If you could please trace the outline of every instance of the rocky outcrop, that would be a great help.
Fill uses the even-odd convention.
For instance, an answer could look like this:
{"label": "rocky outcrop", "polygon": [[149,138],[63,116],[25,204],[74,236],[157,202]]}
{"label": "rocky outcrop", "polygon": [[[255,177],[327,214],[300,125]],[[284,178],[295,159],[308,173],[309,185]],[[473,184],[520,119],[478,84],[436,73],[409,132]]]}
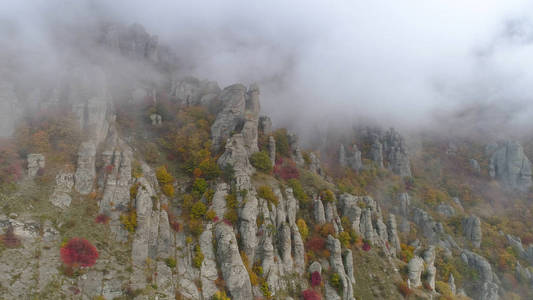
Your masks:
{"label": "rocky outcrop", "polygon": [[239,133],[240,134],[235,134],[226,142],[225,151],[218,160],[218,165],[223,168],[228,165],[233,167],[237,188],[240,190],[249,190],[251,187],[250,177],[255,170],[248,159],[248,152],[245,146],[245,141],[243,135]]}
{"label": "rocky outcrop", "polygon": [[220,95],[220,99],[223,105],[223,108],[221,112],[217,114],[217,117],[211,128],[211,132],[213,147],[214,151],[218,151],[230,136],[233,131],[240,125],[242,126],[244,121],[244,114],[246,106],[246,87],[241,84],[235,84],[224,88]]}
{"label": "rocky outcrop", "polygon": [[34,178],[37,174],[39,170],[44,168],[45,166],[45,159],[44,155],[40,154],[28,154],[27,159],[28,177],[30,178]]}
{"label": "rocky outcrop", "polygon": [[246,108],[244,118],[244,124],[241,132],[243,136],[245,145],[249,155],[259,151],[258,144],[258,134],[260,105],[259,98],[260,93],[259,88],[256,84],[251,84],[246,94]]}
{"label": "rocky outcrop", "polygon": [[303,166],[305,162],[303,158],[303,155],[300,148],[297,135],[293,133],[288,133],[289,146],[291,150],[291,158],[295,161],[297,165],[302,166]]}
{"label": "rocky outcrop", "polygon": [[273,136],[269,136],[269,147],[268,145],[269,153],[269,157],[273,166],[275,165],[276,159],[276,144],[275,139]]}
{"label": "rocky outcrop", "polygon": [[326,242],[328,251],[330,251],[331,255],[329,260],[331,268],[333,272],[339,275],[343,293],[342,294],[342,300],[349,300],[354,299],[353,295],[353,291],[352,282],[356,280],[349,277],[346,273],[342,258],[340,242],[339,240],[334,238],[330,235],[329,235]]}
{"label": "rocky outcrop", "polygon": [[229,186],[225,183],[219,183],[216,187],[214,197],[213,195],[212,204],[212,209],[215,211],[216,215],[219,219],[223,219],[226,211],[226,201],[225,197],[226,197],[229,191]]}
{"label": "rocky outcrop", "polygon": [[432,242],[436,242],[441,234],[444,234],[444,229],[442,224],[438,222],[434,221],[434,220],[428,213],[423,210],[419,208],[413,208],[413,222],[419,226],[422,230],[422,234]]}
{"label": "rocky outcrop", "polygon": [[420,287],[422,284],[421,279],[421,275],[424,269],[424,261],[421,257],[417,256],[416,256],[410,260],[408,264],[408,279],[411,287]]}
{"label": "rocky outcrop", "polygon": [[426,279],[428,284],[432,291],[436,291],[435,290],[436,268],[434,264],[435,260],[435,248],[432,246],[424,252],[423,257],[424,261],[426,265],[426,269],[427,275]]}
{"label": "rocky outcrop", "polygon": [[177,98],[179,102],[186,106],[205,105],[205,106],[209,105],[211,101],[217,98],[221,91],[217,83],[213,81],[204,80],[200,80],[196,78],[192,77],[186,77],[181,79],[175,80],[172,83],[171,90],[170,94]]}
{"label": "rocky outcrop", "polygon": [[69,207],[72,200],[70,193],[74,184],[74,174],[67,172],[61,172],[56,175],[56,185],[52,194],[50,198],[51,203],[56,206],[63,209]]}
{"label": "rocky outcrop", "polygon": [[89,194],[92,190],[94,181],[96,176],[95,163],[96,145],[92,142],[85,142],[81,144],[78,154],[77,169],[75,173],[75,188],[80,194],[85,195]]}
{"label": "rocky outcrop", "polygon": [[410,161],[407,152],[406,146],[402,136],[392,128],[388,131],[387,131],[383,139],[383,148],[384,156],[388,162],[388,168],[394,173],[400,176],[405,177],[410,177],[411,175]]}
{"label": "rocky outcrop", "polygon": [[304,243],[297,227],[295,226],[291,226],[291,229],[293,245],[292,249],[294,265],[294,270],[298,275],[302,276],[305,271],[305,252]]}
{"label": "rocky outcrop", "polygon": [[475,175],[480,175],[481,173],[481,168],[479,162],[475,159],[471,159],[469,160],[470,164],[472,170]]}
{"label": "rocky outcrop", "polygon": [[505,141],[507,142],[500,143],[491,156],[489,166],[489,173],[491,177],[496,179],[501,182],[504,186],[518,191],[527,192],[533,183],[531,177],[532,174],[530,161],[525,154],[523,149],[519,142],[511,141]]}
{"label": "rocky outcrop", "polygon": [[254,261],[255,256],[255,252],[258,245],[258,241],[256,236],[257,230],[257,226],[256,222],[258,211],[258,201],[255,195],[251,191],[246,194],[246,197],[244,201],[244,205],[240,211],[239,216],[239,230],[240,236],[242,240],[242,249],[246,254],[248,258],[248,265],[252,266]]}
{"label": "rocky outcrop", "polygon": [[492,270],[490,263],[483,257],[477,254],[467,250],[464,250],[461,255],[462,261],[470,267],[474,268],[479,275],[480,278],[476,289],[478,296],[476,299],[485,300],[495,300],[500,299],[499,294],[499,290],[498,279]]}
{"label": "rocky outcrop", "polygon": [[314,218],[316,223],[319,224],[324,224],[326,223],[325,212],[323,204],[320,198],[316,198],[313,203],[314,210]]}
{"label": "rocky outcrop", "polygon": [[383,160],[383,146],[379,139],[379,135],[373,135],[371,139],[372,139],[372,143],[370,151],[370,156],[371,160],[375,163],[378,168],[382,168],[384,167]]}
{"label": "rocky outcrop", "polygon": [[477,248],[479,248],[481,244],[482,237],[481,224],[479,217],[472,215],[470,216],[465,218],[462,223],[463,231],[464,234],[467,239],[467,240],[471,241],[473,246]]}
{"label": "rocky outcrop", "polygon": [[351,225],[351,229],[353,229],[356,233],[360,233],[360,227],[361,209],[358,205],[358,197],[345,193],[339,197],[340,209],[343,214],[343,216],[347,217]]}
{"label": "rocky outcrop", "polygon": [[451,206],[447,204],[441,203],[436,208],[436,212],[443,216],[447,217],[451,217],[455,215],[455,209]]}
{"label": "rocky outcrop", "polygon": [[320,161],[318,157],[315,153],[311,152],[309,155],[310,161],[309,167],[310,171],[315,173],[321,176],[325,175],[324,174],[320,164]]}
{"label": "rocky outcrop", "polygon": [[269,116],[260,116],[259,121],[259,130],[265,135],[270,135],[272,132],[272,122]]}
{"label": "rocky outcrop", "polygon": [[223,223],[218,223],[215,228],[215,234],[217,242],[216,256],[221,268],[222,274],[231,298],[237,300],[241,300],[253,299],[252,289],[248,273],[242,261],[240,256],[236,238],[231,227]]}
{"label": "rocky outcrop", "polygon": [[216,258],[213,246],[213,237],[212,226],[208,225],[205,231],[200,235],[199,242],[200,247],[204,256],[204,260],[201,266],[200,271],[200,277],[202,289],[202,294],[204,299],[211,299],[218,289],[215,283],[218,278],[218,273],[217,269]]}
{"label": "rocky outcrop", "polygon": [[388,232],[388,240],[391,250],[391,255],[392,253],[394,257],[395,256],[401,251],[400,241],[397,232],[396,218],[393,214],[389,214],[388,224],[387,228]]}
{"label": "rocky outcrop", "polygon": [[450,288],[452,295],[455,295],[456,293],[456,289],[455,280],[453,276],[454,275],[450,273],[449,280],[448,279],[448,284],[450,287]]}
{"label": "rocky outcrop", "polygon": [[360,152],[355,144],[352,147],[351,151],[347,152],[346,152],[343,144],[341,144],[339,150],[339,164],[343,167],[349,167],[354,170],[357,171],[361,170],[363,167],[361,156],[361,152]]}

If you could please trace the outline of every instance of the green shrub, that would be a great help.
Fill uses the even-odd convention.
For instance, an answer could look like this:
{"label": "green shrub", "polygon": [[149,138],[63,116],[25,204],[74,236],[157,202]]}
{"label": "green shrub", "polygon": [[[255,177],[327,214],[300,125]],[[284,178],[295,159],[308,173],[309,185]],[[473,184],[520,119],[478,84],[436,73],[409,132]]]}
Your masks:
{"label": "green shrub", "polygon": [[192,194],[197,197],[195,198],[200,198],[205,192],[206,191],[208,186],[206,180],[202,178],[196,178],[192,188]]}
{"label": "green shrub", "polygon": [[309,197],[305,192],[299,180],[295,179],[289,179],[288,183],[291,188],[292,188],[294,197],[298,200],[300,201],[300,203],[304,204],[308,203],[310,198]]}
{"label": "green shrub", "polygon": [[189,228],[192,234],[197,237],[203,233],[204,229],[202,221],[197,219],[192,219],[190,220],[189,221]]}
{"label": "green shrub", "polygon": [[260,151],[262,152],[256,152],[251,155],[250,160],[251,164],[257,169],[264,172],[269,173],[272,171],[272,160],[271,162],[269,155],[264,151]]}
{"label": "green shrub", "polygon": [[258,196],[268,201],[268,203],[273,204],[276,206],[278,205],[279,200],[277,196],[274,193],[271,187],[267,186],[260,186],[257,190]]}
{"label": "green shrub", "polygon": [[321,194],[322,200],[326,202],[335,202],[335,196],[334,194],[331,190],[327,189],[326,189],[321,192]]}
{"label": "green shrub", "polygon": [[340,233],[339,234],[339,239],[343,247],[348,248],[350,246],[351,238],[350,234],[348,232],[344,231]]}
{"label": "green shrub", "polygon": [[276,152],[282,156],[286,156],[285,157],[289,156],[290,149],[289,140],[287,132],[287,130],[283,128],[278,130],[273,133],[276,143]]}
{"label": "green shrub", "polygon": [[332,273],[330,277],[330,280],[329,280],[332,287],[333,287],[339,291],[343,290],[342,289],[342,283],[340,277],[337,273]]}
{"label": "green shrub", "polygon": [[204,254],[203,254],[199,245],[196,245],[194,249],[193,263],[196,268],[200,268],[204,259]]}
{"label": "green shrub", "polygon": [[161,166],[156,169],[156,176],[158,181],[160,185],[170,184],[174,181],[174,177],[167,171],[166,166]]}
{"label": "green shrub", "polygon": [[165,262],[168,267],[172,268],[172,269],[176,267],[176,261],[173,257],[169,257],[165,259]]}
{"label": "green shrub", "polygon": [[120,220],[123,225],[125,228],[127,230],[132,233],[135,232],[136,226],[137,226],[137,222],[136,218],[137,216],[135,211],[131,211],[130,213],[124,214],[120,216]]}
{"label": "green shrub", "polygon": [[207,207],[205,205],[202,201],[198,201],[192,206],[191,210],[191,214],[193,218],[199,219],[204,217],[207,211]]}

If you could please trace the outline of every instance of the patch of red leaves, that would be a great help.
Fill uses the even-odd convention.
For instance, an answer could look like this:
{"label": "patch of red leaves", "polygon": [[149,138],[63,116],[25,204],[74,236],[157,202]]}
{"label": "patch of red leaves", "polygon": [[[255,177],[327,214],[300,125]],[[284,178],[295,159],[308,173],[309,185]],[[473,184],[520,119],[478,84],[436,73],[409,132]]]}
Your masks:
{"label": "patch of red leaves", "polygon": [[62,260],[65,265],[70,266],[74,266],[89,267],[95,264],[96,260],[98,257],[98,252],[95,246],[85,239],[81,238],[71,238],[60,250],[60,255]]}
{"label": "patch of red leaves", "polygon": [[99,214],[95,219],[95,223],[102,224],[108,224],[110,219],[110,217],[108,215],[104,214]]}
{"label": "patch of red leaves", "polygon": [[302,296],[304,300],[321,300],[321,298],[320,294],[316,291],[311,289],[308,289],[302,292]]}

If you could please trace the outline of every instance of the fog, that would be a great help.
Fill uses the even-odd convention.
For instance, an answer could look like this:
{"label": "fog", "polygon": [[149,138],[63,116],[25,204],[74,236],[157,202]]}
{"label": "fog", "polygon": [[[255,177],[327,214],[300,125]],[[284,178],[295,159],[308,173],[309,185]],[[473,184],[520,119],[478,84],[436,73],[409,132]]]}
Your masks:
{"label": "fog", "polygon": [[374,122],[384,126],[395,126],[405,130],[435,127],[450,130],[481,129],[491,132],[512,132],[533,125],[533,4],[529,1],[510,0],[504,1],[385,1],[381,0],[369,1],[243,1],[99,0],[92,1],[30,0],[26,1],[4,0],[0,5],[0,56],[8,65],[14,56],[24,62],[16,66],[49,73],[74,57],[89,57],[95,54],[89,46],[73,56],[68,43],[83,43],[83,36],[90,33],[90,28],[100,22],[140,23],[152,34],[158,35],[160,42],[172,48],[178,57],[180,73],[218,81],[221,87],[237,82],[260,84],[263,111],[272,116],[276,124],[286,125],[296,130],[313,126],[340,123]]}

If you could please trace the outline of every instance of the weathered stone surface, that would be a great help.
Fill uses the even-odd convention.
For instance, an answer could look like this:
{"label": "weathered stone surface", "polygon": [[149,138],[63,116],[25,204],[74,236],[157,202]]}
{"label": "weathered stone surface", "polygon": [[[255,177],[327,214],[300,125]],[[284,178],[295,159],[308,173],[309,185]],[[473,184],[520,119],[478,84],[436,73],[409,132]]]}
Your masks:
{"label": "weathered stone surface", "polygon": [[348,249],[343,252],[342,256],[343,258],[343,262],[345,269],[346,274],[352,284],[355,284],[354,270],[353,255],[351,250],[349,249]]}
{"label": "weathered stone surface", "polygon": [[455,214],[455,209],[451,206],[447,204],[441,203],[436,208],[436,212],[444,216],[449,217],[454,216]]}
{"label": "weathered stone surface", "polygon": [[310,265],[308,269],[310,274],[317,272],[321,274],[322,272],[322,267],[320,263],[316,261],[311,264]]}
{"label": "weathered stone surface", "polygon": [[469,266],[475,269],[478,273],[482,282],[494,282],[494,275],[490,263],[483,257],[478,254],[472,252],[467,250],[464,250],[461,255],[462,260]]}
{"label": "weathered stone surface", "polygon": [[481,224],[479,217],[472,215],[462,220],[464,221],[462,223],[463,228],[463,232],[466,238],[470,241],[471,241],[474,247],[479,248],[481,244],[482,237]]}
{"label": "weathered stone surface", "polygon": [[296,226],[291,226],[291,230],[293,245],[292,250],[294,258],[294,270],[298,275],[302,276],[305,271],[305,251],[304,244],[299,231]]}
{"label": "weathered stone surface", "polygon": [[419,208],[413,208],[413,222],[419,226],[422,230],[423,235],[427,238],[431,240],[436,242],[439,236],[444,233],[444,229],[441,223],[435,222],[433,218],[423,210]]}
{"label": "weathered stone surface", "polygon": [[388,224],[387,228],[388,232],[388,240],[390,248],[391,251],[390,251],[393,256],[396,256],[401,250],[400,242],[397,231],[396,219],[394,215],[393,214],[389,214]]}
{"label": "weathered stone surface", "polygon": [[343,144],[341,144],[339,148],[339,157],[338,161],[340,166],[342,167],[346,167],[348,163],[347,162],[345,149]]}
{"label": "weathered stone surface", "polygon": [[318,157],[315,153],[311,152],[309,155],[310,160],[310,164],[309,167],[310,171],[322,176],[324,175],[323,171],[321,167],[319,158]]}
{"label": "weathered stone surface", "polygon": [[314,214],[315,222],[319,224],[325,224],[326,220],[325,218],[325,214],[324,207],[322,201],[318,198],[314,200]]}
{"label": "weathered stone surface", "polygon": [[192,77],[187,77],[172,81],[171,91],[171,95],[173,95],[183,104],[187,106],[200,105],[208,105],[209,101],[217,97],[221,90],[216,82],[212,81],[202,80]]}
{"label": "weathered stone surface", "polygon": [[243,123],[243,119],[246,105],[246,87],[241,84],[235,84],[224,88],[220,95],[220,99],[224,106],[221,112],[218,114],[216,119],[211,128],[211,137],[212,135],[213,148],[217,151],[221,148],[222,144],[230,137],[231,132],[235,130],[238,125]]}
{"label": "weathered stone surface", "polygon": [[0,137],[6,137],[11,136],[15,128],[15,124],[17,120],[20,115],[20,111],[17,97],[15,93],[14,85],[10,83],[2,81],[0,84]]}
{"label": "weathered stone surface", "polygon": [[330,234],[327,239],[326,245],[331,254],[329,260],[332,270],[339,275],[343,292],[342,297],[343,300],[349,300],[353,299],[353,292],[352,281],[350,277],[346,274],[345,269],[342,258],[340,240],[333,238]]}
{"label": "weathered stone surface", "polygon": [[349,152],[347,158],[347,163],[350,168],[356,171],[362,170],[363,169],[363,165],[361,155],[361,151],[359,151],[358,146],[354,144],[352,147],[351,156]]}
{"label": "weathered stone surface", "polygon": [[455,280],[453,276],[454,275],[450,273],[449,279],[448,282],[449,285],[453,296],[454,295],[456,294],[456,289]]}
{"label": "weathered stone surface", "polygon": [[269,152],[269,157],[273,166],[275,165],[276,157],[276,144],[275,139],[273,136],[269,136],[269,148],[268,146]]}
{"label": "weathered stone surface", "polygon": [[291,238],[291,231],[289,226],[287,223],[283,223],[279,231],[278,246],[282,260],[285,272],[289,273],[293,271],[293,259],[291,253],[292,248],[291,247],[292,243]]}
{"label": "weathered stone surface", "polygon": [[491,177],[496,179],[504,184],[505,186],[518,191],[527,192],[533,183],[531,177],[532,174],[530,161],[525,154],[523,149],[519,142],[511,141],[505,141],[507,142],[500,143],[490,158],[489,169],[489,173]]}
{"label": "weathered stone surface", "polygon": [[409,215],[410,207],[409,209],[410,203],[410,197],[408,193],[405,192],[398,195],[398,212],[401,216],[406,217],[410,216]]}
{"label": "weathered stone surface", "polygon": [[95,166],[95,161],[96,147],[93,142],[85,142],[81,144],[78,154],[77,169],[75,175],[75,188],[80,194],[85,195],[89,194],[92,190],[94,181],[96,175]]}
{"label": "weathered stone surface", "polygon": [[408,157],[406,146],[402,136],[392,128],[388,131],[387,131],[383,139],[383,145],[384,155],[388,162],[388,168],[394,173],[403,177],[411,177],[410,161]]}
{"label": "weathered stone surface", "polygon": [[240,256],[237,241],[231,227],[223,223],[218,223],[215,228],[215,234],[217,241],[217,247],[216,256],[221,268],[222,274],[230,295],[232,299],[238,300],[242,299],[243,300],[252,299],[252,289],[248,273],[244,266]]}
{"label": "weathered stone surface", "polygon": [[245,203],[239,214],[239,231],[242,242],[242,249],[246,254],[248,258],[248,263],[251,267],[253,264],[255,256],[255,252],[258,245],[257,236],[256,238],[257,230],[257,226],[256,222],[258,211],[258,201],[256,197],[252,192],[248,192],[246,196]]}
{"label": "weathered stone surface", "polygon": [[67,172],[61,172],[56,175],[56,185],[52,194],[50,198],[51,203],[56,206],[63,209],[69,207],[72,200],[70,194],[71,191],[74,184],[74,174]]}
{"label": "weathered stone surface", "polygon": [[358,205],[359,198],[349,194],[345,193],[339,197],[340,209],[343,215],[343,216],[347,217],[351,224],[352,228],[356,233],[360,233],[360,227],[361,209]]}
{"label": "weathered stone surface", "polygon": [[479,162],[475,159],[471,159],[469,160],[471,168],[474,174],[479,175],[481,174],[481,168]]}
{"label": "weathered stone surface", "polygon": [[260,105],[259,100],[259,87],[255,84],[251,84],[246,94],[246,108],[244,118],[244,124],[241,133],[243,137],[245,147],[250,155],[255,152],[259,152],[258,143],[258,134]]}
{"label": "weathered stone surface", "polygon": [[202,294],[204,299],[211,299],[218,289],[215,283],[218,277],[218,274],[216,262],[216,258],[213,246],[213,235],[211,225],[208,225],[205,231],[200,235],[199,242],[202,252],[204,255],[204,260],[201,266],[200,271],[200,277],[202,289]]}
{"label": "weathered stone surface", "polygon": [[424,268],[424,260],[418,256],[416,256],[410,260],[408,264],[408,277],[412,288],[413,287],[419,287],[422,285],[420,277],[422,272]]}
{"label": "weathered stone surface", "polygon": [[27,158],[28,174],[29,178],[34,178],[37,174],[39,170],[45,167],[45,159],[44,155],[40,154],[28,154]]}
{"label": "weathered stone surface", "polygon": [[375,135],[371,137],[373,141],[370,151],[370,157],[373,162],[380,168],[383,168],[383,146],[381,142],[379,140],[379,136]]}
{"label": "weathered stone surface", "polygon": [[376,235],[373,228],[372,221],[372,212],[370,208],[365,208],[362,212],[360,224],[360,228],[359,232],[363,235],[363,237],[373,244],[376,242]]}
{"label": "weathered stone surface", "polygon": [[214,197],[213,195],[212,204],[212,209],[215,211],[216,215],[219,219],[223,219],[224,215],[226,211],[226,199],[225,199],[229,191],[229,186],[225,183],[219,183],[216,187]]}
{"label": "weathered stone surface", "polygon": [[249,190],[251,187],[250,177],[255,170],[248,159],[248,152],[245,146],[245,142],[242,134],[235,134],[226,142],[225,151],[218,160],[219,166],[224,167],[228,165],[232,166],[235,172],[234,174],[238,191],[239,190]]}
{"label": "weathered stone surface", "polygon": [[150,115],[150,119],[151,121],[153,126],[158,126],[162,124],[162,116],[158,114],[152,114]]}
{"label": "weathered stone surface", "polygon": [[270,135],[272,132],[272,122],[269,116],[260,116],[259,121],[259,129],[262,133],[266,135]]}

